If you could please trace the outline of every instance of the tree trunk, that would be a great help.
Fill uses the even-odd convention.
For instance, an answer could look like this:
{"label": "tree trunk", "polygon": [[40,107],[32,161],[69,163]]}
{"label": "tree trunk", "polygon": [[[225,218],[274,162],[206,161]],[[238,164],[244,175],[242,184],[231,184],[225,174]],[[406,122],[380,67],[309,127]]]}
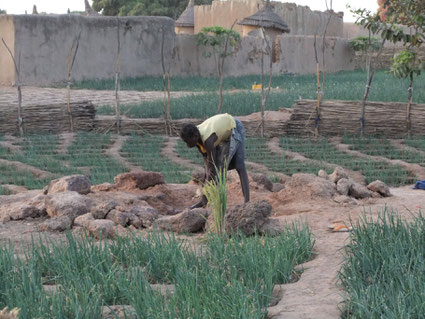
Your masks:
{"label": "tree trunk", "polygon": [[409,139],[411,136],[411,117],[410,117],[413,91],[413,76],[411,73],[410,77],[410,81],[408,91],[408,101],[406,117],[407,132]]}
{"label": "tree trunk", "polygon": [[120,134],[121,132],[121,126],[120,105],[120,99],[119,95],[120,87],[120,27],[119,20],[117,17],[117,52],[116,65],[115,86],[116,109],[116,123],[117,133]]}

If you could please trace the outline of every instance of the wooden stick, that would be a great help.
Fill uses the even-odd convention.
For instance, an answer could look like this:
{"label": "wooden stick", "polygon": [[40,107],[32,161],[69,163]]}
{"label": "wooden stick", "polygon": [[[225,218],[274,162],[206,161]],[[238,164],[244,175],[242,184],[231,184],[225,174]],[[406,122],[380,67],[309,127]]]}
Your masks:
{"label": "wooden stick", "polygon": [[121,132],[121,125],[120,104],[120,99],[119,95],[120,87],[120,24],[118,16],[117,19],[117,53],[116,64],[115,85],[115,89],[116,111],[116,119],[117,133],[120,134]]}

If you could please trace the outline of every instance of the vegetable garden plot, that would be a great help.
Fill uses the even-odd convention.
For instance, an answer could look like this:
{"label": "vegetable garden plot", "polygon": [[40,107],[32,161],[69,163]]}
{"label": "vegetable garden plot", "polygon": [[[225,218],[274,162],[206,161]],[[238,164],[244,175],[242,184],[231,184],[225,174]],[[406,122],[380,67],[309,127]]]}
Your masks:
{"label": "vegetable garden plot", "polygon": [[407,145],[415,148],[423,152],[425,152],[425,139],[421,138],[423,139],[406,139],[402,142]]}
{"label": "vegetable garden plot", "polygon": [[345,248],[346,260],[341,272],[340,279],[347,293],[344,318],[422,318],[425,312],[424,293],[425,271],[425,240],[423,235],[425,231],[425,218],[420,215],[414,218],[413,222],[408,223],[393,211],[385,210],[376,218],[365,215],[353,228],[350,244]]}
{"label": "vegetable garden plot", "polygon": [[378,179],[390,185],[398,186],[408,184],[413,182],[413,178],[400,166],[389,164],[383,161],[375,161],[353,156],[337,149],[329,143],[327,139],[317,139],[319,140],[285,137],[280,140],[280,144],[282,148],[302,154],[309,158],[335,164],[355,171],[360,171],[363,175],[368,183]]}
{"label": "vegetable garden plot", "polygon": [[[391,159],[397,159],[405,161],[405,162],[418,164],[425,167],[425,155],[415,151],[407,150],[402,150],[397,148],[392,145],[389,140],[380,138],[367,137],[363,138],[353,137],[344,136],[343,143],[350,145],[350,148],[372,156],[380,156],[385,157]],[[408,139],[410,140],[405,140],[406,145],[409,145],[415,147],[421,145],[421,140]]]}
{"label": "vegetable garden plot", "polygon": [[202,156],[198,150],[197,147],[189,148],[187,146],[182,140],[178,140],[176,148],[176,151],[179,157],[186,159],[190,161],[195,164],[203,167],[204,165],[203,159]]}
{"label": "vegetable garden plot", "polygon": [[78,133],[73,143],[68,148],[68,159],[71,166],[72,167],[81,171],[90,178],[92,184],[100,184],[106,182],[113,182],[115,176],[128,171],[122,164],[103,153],[112,143],[110,135],[105,134],[85,133]]}
{"label": "vegetable garden plot", "polygon": [[164,136],[144,136],[132,135],[124,144],[121,151],[122,156],[128,159],[128,161],[148,171],[153,171],[163,173],[165,180],[169,183],[187,183],[191,178],[192,172],[181,166],[174,163],[161,155],[161,150],[164,146],[165,140]]}
{"label": "vegetable garden plot", "polygon": [[287,175],[291,175],[295,173],[310,173],[317,174],[320,169],[326,169],[325,167],[293,160],[288,158],[284,155],[281,155],[271,152],[267,145],[267,139],[263,138],[247,138],[246,143],[246,156],[247,160],[264,165],[271,171],[283,173]]}
{"label": "vegetable garden plot", "polygon": [[[88,237],[78,238],[68,234],[66,243],[58,243],[52,240],[41,240],[33,245],[25,255],[25,261],[14,257],[13,247],[0,247],[0,307],[21,308],[19,318],[102,318],[102,307],[116,305],[129,305],[139,318],[265,318],[274,285],[285,283],[291,280],[295,265],[310,259],[313,245],[312,235],[305,225],[288,226],[279,237],[251,237],[235,236],[231,238],[214,236],[207,237],[197,254],[189,242],[175,238],[171,235],[162,235],[154,232],[143,238],[132,236],[99,245]],[[174,292],[163,295],[149,285],[158,283],[174,284]],[[46,292],[43,285],[54,286],[56,291]]]}

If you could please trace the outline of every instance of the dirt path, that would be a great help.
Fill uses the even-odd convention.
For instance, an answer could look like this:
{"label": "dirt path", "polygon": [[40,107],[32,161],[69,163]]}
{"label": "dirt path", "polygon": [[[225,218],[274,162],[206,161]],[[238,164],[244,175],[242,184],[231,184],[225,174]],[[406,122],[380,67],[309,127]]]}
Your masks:
{"label": "dirt path", "polygon": [[144,168],[137,166],[129,162],[128,160],[121,156],[120,152],[124,143],[129,137],[130,136],[116,135],[115,135],[111,137],[115,138],[114,139],[114,143],[110,145],[110,147],[104,151],[105,155],[107,155],[114,159],[130,171],[135,170],[140,170]]}
{"label": "dirt path", "polygon": [[168,137],[162,149],[161,150],[161,156],[165,157],[172,161],[174,163],[184,167],[188,169],[193,170],[203,171],[204,169],[203,167],[188,160],[180,157],[179,156],[176,150],[177,144],[179,137]]}
{"label": "dirt path", "polygon": [[358,151],[352,150],[349,149],[349,145],[342,143],[342,138],[334,138],[329,141],[336,147],[336,148],[351,155],[377,161],[383,161],[390,164],[394,165],[398,165],[400,166],[411,174],[417,179],[421,180],[425,179],[425,168],[417,164],[413,164],[400,160],[394,160],[390,159],[380,156],[374,156],[365,154]]}
{"label": "dirt path", "polygon": [[54,178],[54,176],[52,173],[42,170],[30,165],[15,161],[11,161],[2,159],[0,159],[0,164],[5,164],[3,165],[11,166],[18,170],[25,171],[27,171],[34,175],[36,178],[45,179],[50,178]]}
{"label": "dirt path", "polygon": [[0,146],[4,147],[10,150],[11,152],[16,153],[20,153],[22,150],[20,145],[17,145],[20,139],[14,136],[7,134],[6,134],[0,142]]}
{"label": "dirt path", "polygon": [[[309,163],[319,166],[323,166],[329,169],[334,170],[338,165],[325,162],[308,158],[299,153],[282,149],[279,144],[279,139],[276,137],[271,139],[266,143],[271,152],[281,155],[285,155],[289,158],[297,161]],[[344,167],[344,169],[352,179],[361,184],[365,184],[365,179],[363,175],[358,171],[354,171]]]}
{"label": "dirt path", "polygon": [[414,152],[422,155],[425,156],[425,152],[421,150],[415,148],[408,145],[404,144],[402,140],[389,140],[391,145],[398,149],[410,152]]}

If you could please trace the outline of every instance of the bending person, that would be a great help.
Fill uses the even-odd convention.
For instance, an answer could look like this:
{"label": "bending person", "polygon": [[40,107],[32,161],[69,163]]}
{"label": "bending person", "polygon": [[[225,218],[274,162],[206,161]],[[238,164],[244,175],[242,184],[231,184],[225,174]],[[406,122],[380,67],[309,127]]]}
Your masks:
{"label": "bending person", "polygon": [[[239,120],[226,113],[227,114],[219,114],[209,118],[199,125],[189,124],[185,125],[182,129],[180,135],[189,148],[197,147],[203,157],[205,170],[205,182],[213,180],[217,176],[216,167],[222,171],[226,162],[228,165],[227,170],[236,169],[239,175],[245,203],[250,200],[248,176],[245,165],[245,129]],[[203,207],[207,204],[207,199],[204,194],[200,201],[190,208]]]}

